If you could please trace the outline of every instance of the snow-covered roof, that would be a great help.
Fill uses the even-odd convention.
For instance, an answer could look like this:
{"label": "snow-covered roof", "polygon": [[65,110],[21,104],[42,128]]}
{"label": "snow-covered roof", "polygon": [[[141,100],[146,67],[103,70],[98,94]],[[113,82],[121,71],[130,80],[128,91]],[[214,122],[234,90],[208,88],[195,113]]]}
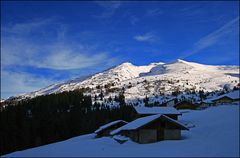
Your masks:
{"label": "snow-covered roof", "polygon": [[126,123],[129,123],[123,120],[117,120],[115,121],[114,121],[99,127],[99,129],[98,129],[93,133],[98,133],[103,130],[112,126],[121,122],[122,123],[128,124]]}
{"label": "snow-covered roof", "polygon": [[214,103],[212,102],[213,98],[209,98],[202,101],[204,103]]}
{"label": "snow-covered roof", "polygon": [[130,140],[128,139],[130,138],[120,135],[117,135],[113,136],[113,139],[124,141]]}
{"label": "snow-covered roof", "polygon": [[162,115],[162,118],[175,124],[179,126],[180,128],[181,126],[181,129],[185,130],[189,130],[187,126],[186,126],[180,122],[169,117],[165,115]]}
{"label": "snow-covered roof", "polygon": [[121,131],[122,130],[131,130],[136,129],[156,119],[160,117],[162,115],[158,114],[157,115],[153,115],[145,117],[140,118],[133,121],[115,130],[110,133],[112,135],[113,135]]}
{"label": "snow-covered roof", "polygon": [[145,117],[139,118],[117,129],[112,131],[112,132],[109,134],[114,135],[118,133],[123,130],[134,130],[139,128],[157,119],[161,117],[166,120],[174,123],[182,127],[182,129],[187,129],[188,131],[188,128],[179,122],[173,119],[172,119],[165,115],[157,114],[158,115],[153,115]]}
{"label": "snow-covered roof", "polygon": [[173,107],[135,107],[135,111],[136,110],[138,114],[179,114],[179,115],[181,114],[178,110]]}
{"label": "snow-covered roof", "polygon": [[203,102],[210,103],[212,103],[214,101],[224,97],[228,97],[232,99],[239,99],[240,98],[240,94],[239,90],[236,90],[231,92],[215,97],[213,97],[209,99],[204,100]]}
{"label": "snow-covered roof", "polygon": [[240,95],[239,90],[235,90],[235,91],[230,92],[219,96],[213,99],[214,100],[216,100],[225,96],[230,98],[233,99],[239,99],[240,97]]}

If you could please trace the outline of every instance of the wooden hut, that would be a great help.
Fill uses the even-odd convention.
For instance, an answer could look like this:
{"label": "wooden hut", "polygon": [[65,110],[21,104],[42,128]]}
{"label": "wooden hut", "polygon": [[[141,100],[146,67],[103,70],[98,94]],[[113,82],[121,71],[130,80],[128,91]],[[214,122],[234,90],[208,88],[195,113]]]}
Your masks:
{"label": "wooden hut", "polygon": [[178,103],[173,106],[177,109],[191,109],[193,110],[197,109],[197,105],[192,103],[188,101],[182,101]]}
{"label": "wooden hut", "polygon": [[142,144],[156,142],[162,140],[176,140],[181,139],[181,130],[187,130],[189,129],[177,121],[165,115],[157,114],[158,115],[153,115],[145,117],[139,118],[115,130],[110,133],[112,135],[121,135],[129,138],[134,141]]}
{"label": "wooden hut", "polygon": [[196,104],[198,108],[196,109],[202,110],[214,105],[214,103],[212,102],[208,102],[210,101],[202,100],[204,101],[200,101],[193,104]]}
{"label": "wooden hut", "polygon": [[116,120],[118,121],[114,121],[104,125],[100,127],[93,133],[95,133],[97,138],[105,136],[109,136],[111,131],[112,131],[126,124],[127,124],[127,122],[122,120]]}
{"label": "wooden hut", "polygon": [[239,90],[236,90],[231,92],[215,97],[209,98],[205,100],[204,101],[204,102],[211,103],[215,105],[222,104],[230,104],[236,102],[238,102],[239,104],[240,99],[240,95]]}
{"label": "wooden hut", "polygon": [[230,97],[226,96],[222,96],[220,97],[219,97],[215,99],[212,100],[212,102],[214,102],[216,104],[223,104],[227,103],[228,104],[234,102],[234,101],[235,100]]}
{"label": "wooden hut", "polygon": [[177,120],[179,115],[181,115],[181,114],[178,110],[173,107],[134,107],[136,114],[136,118],[144,117],[152,115],[161,114],[165,115],[173,119]]}

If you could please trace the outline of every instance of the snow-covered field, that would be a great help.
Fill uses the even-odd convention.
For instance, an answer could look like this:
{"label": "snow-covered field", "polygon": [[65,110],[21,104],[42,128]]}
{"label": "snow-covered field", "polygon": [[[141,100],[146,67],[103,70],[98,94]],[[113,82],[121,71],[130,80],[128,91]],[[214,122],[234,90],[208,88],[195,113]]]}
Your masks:
{"label": "snow-covered field", "polygon": [[163,141],[150,144],[138,144],[129,140],[125,144],[120,144],[110,137],[99,138],[95,139],[94,134],[90,134],[77,137],[64,141],[31,149],[16,152],[6,155],[10,157],[35,157],[37,156],[42,157],[46,156],[49,157],[53,156],[62,157],[66,156],[71,157],[91,156],[92,157],[121,157],[125,156],[150,157],[162,157],[160,156],[169,157],[174,156],[181,157],[190,156],[227,157],[239,157],[239,105],[222,105],[217,107],[213,107],[200,111],[184,111],[183,115],[179,119],[180,121],[185,123],[194,124],[195,128],[190,128],[190,131],[182,131],[182,140]]}

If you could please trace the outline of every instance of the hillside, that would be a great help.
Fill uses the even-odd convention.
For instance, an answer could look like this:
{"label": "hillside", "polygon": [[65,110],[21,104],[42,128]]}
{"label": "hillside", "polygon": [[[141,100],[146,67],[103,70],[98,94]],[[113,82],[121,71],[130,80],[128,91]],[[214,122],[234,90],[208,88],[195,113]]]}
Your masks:
{"label": "hillside", "polygon": [[169,157],[173,156],[182,157],[191,156],[206,157],[204,156],[213,157],[239,157],[239,105],[221,105],[223,106],[211,107],[205,110],[197,111],[191,111],[185,112],[179,120],[184,123],[190,123],[196,125],[188,131],[183,131],[182,140],[162,141],[150,144],[139,144],[129,141],[123,144],[118,143],[110,137],[94,138],[94,134],[90,134],[77,137],[64,141],[40,147],[12,153],[4,156],[15,157],[32,157],[36,156],[45,157],[55,156],[60,157],[67,156],[88,157],[86,156],[99,157],[123,157],[127,156],[148,157],[162,157],[160,156]]}
{"label": "hillside", "polygon": [[[191,98],[194,102],[200,100],[199,95],[194,93],[200,90],[207,92],[211,92],[219,90],[222,90],[225,85],[232,87],[239,85],[239,66],[219,66],[205,65],[197,63],[189,62],[178,59],[174,62],[168,63],[153,63],[143,66],[137,66],[130,63],[124,63],[86,78],[81,78],[73,80],[70,80],[60,84],[55,84],[37,91],[10,98],[13,99],[17,99],[32,98],[37,96],[67,91],[71,91],[77,89],[83,89],[86,94],[90,94],[95,101],[100,102],[104,101],[106,103],[110,96],[113,98],[120,93],[124,92],[126,102],[135,103],[142,103],[141,100],[147,96],[150,97],[150,102],[158,101],[160,104],[172,98],[172,94],[175,93],[181,98],[181,94],[185,97]],[[101,93],[103,94],[103,100],[98,98]],[[193,95],[187,96],[190,92]],[[111,103],[110,105],[115,105],[115,103]]]}

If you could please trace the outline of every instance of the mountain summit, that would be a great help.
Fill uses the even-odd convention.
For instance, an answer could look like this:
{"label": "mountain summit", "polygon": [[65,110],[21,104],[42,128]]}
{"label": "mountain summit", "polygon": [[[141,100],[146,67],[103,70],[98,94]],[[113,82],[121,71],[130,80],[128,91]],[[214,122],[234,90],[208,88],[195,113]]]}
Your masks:
{"label": "mountain summit", "polygon": [[124,94],[127,101],[130,101],[148,96],[165,96],[177,91],[197,91],[201,90],[209,92],[222,89],[226,83],[232,86],[236,86],[239,80],[238,76],[239,72],[239,66],[214,66],[185,61],[178,58],[176,61],[168,63],[152,63],[148,65],[138,66],[134,65],[130,62],[126,62],[107,70],[82,79],[72,80],[59,84],[55,84],[37,91],[17,96],[18,99],[31,98],[38,96],[67,91],[71,91],[77,89],[87,89],[86,93],[93,96],[98,95],[102,92],[105,98],[113,97],[119,94],[124,88]]}

